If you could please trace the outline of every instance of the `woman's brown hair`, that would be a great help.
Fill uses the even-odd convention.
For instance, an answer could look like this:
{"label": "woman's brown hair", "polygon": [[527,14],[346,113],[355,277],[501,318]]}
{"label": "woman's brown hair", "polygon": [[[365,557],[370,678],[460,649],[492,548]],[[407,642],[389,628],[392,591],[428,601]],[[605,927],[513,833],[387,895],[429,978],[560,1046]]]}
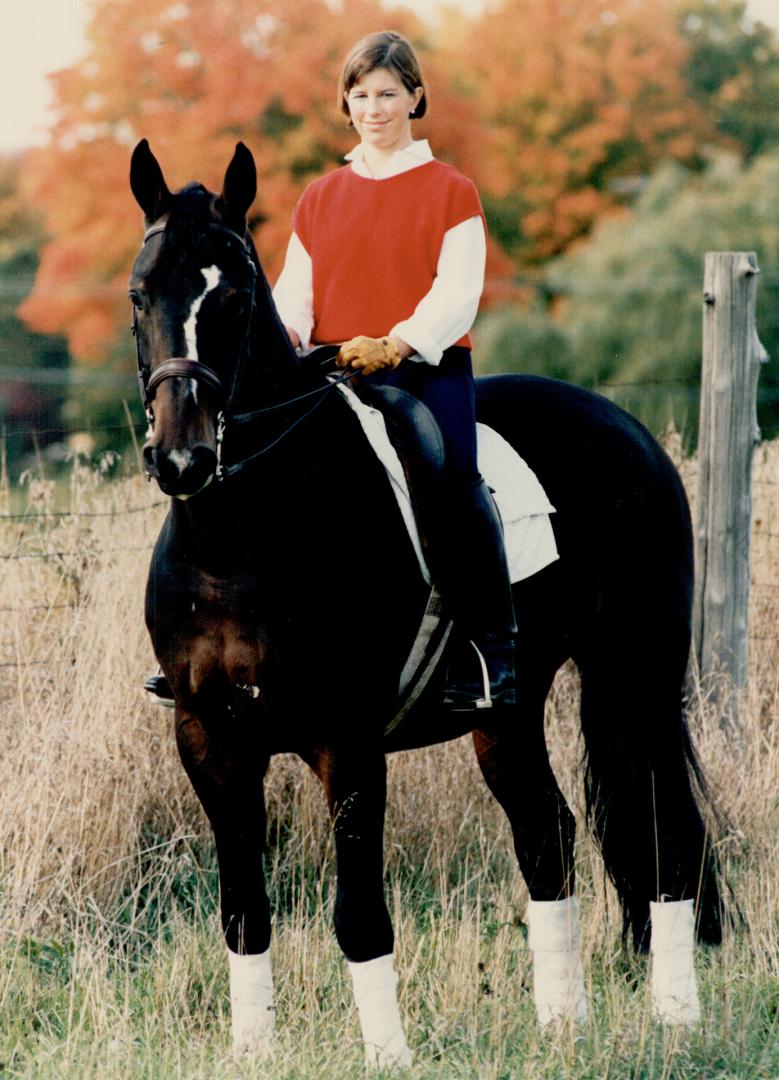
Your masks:
{"label": "woman's brown hair", "polygon": [[423,93],[412,115],[417,119],[425,115],[427,104],[427,90],[417,56],[411,44],[399,33],[392,31],[383,31],[366,36],[357,42],[345,59],[339,79],[339,107],[346,116],[350,116],[346,96],[349,92],[364,76],[377,69],[385,69],[394,73],[406,89],[413,94],[417,87],[422,87]]}

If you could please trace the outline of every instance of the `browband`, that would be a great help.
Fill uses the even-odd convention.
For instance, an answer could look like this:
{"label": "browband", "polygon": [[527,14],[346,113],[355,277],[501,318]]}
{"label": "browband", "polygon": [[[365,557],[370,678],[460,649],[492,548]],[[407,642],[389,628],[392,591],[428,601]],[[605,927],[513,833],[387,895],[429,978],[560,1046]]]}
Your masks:
{"label": "browband", "polygon": [[[223,232],[236,239],[248,253],[249,247],[246,237],[242,237],[232,229],[217,223],[210,223],[209,228]],[[166,229],[167,222],[150,227],[145,233],[143,240],[144,245],[152,236],[164,233]]]}

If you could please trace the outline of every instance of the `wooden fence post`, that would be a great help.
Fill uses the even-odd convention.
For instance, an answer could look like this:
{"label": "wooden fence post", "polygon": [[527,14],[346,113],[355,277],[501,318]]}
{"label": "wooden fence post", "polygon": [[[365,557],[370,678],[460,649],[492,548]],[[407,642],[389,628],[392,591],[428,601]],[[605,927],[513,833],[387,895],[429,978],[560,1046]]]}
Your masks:
{"label": "wooden fence post", "polygon": [[[755,316],[757,260],[754,252],[713,252],[705,255],[702,366],[695,549],[696,571],[694,606],[693,645],[701,678],[724,673],[736,688],[744,688],[747,679],[750,570],[751,472],[754,447],[760,438],[756,415],[756,391],[760,364],[768,357],[757,336]],[[722,723],[729,724],[735,716],[723,716]]]}

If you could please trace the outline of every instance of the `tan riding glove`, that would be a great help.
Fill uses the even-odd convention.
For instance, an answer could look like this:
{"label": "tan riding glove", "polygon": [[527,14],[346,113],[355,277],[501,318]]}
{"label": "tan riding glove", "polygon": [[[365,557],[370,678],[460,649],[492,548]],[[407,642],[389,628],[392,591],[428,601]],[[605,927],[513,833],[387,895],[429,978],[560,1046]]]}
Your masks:
{"label": "tan riding glove", "polygon": [[394,339],[389,337],[373,338],[360,334],[342,345],[339,351],[336,362],[339,367],[345,367],[350,366],[365,375],[369,375],[385,367],[394,368],[400,363],[401,358],[398,346]]}

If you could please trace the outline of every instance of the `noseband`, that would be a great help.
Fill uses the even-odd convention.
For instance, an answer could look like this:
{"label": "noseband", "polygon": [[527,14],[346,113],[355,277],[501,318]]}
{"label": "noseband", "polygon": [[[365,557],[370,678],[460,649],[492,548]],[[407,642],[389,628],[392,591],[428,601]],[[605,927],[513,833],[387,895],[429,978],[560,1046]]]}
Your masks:
{"label": "noseband", "polygon": [[221,400],[224,396],[224,386],[218,375],[210,368],[198,361],[176,357],[164,361],[148,378],[145,384],[147,398],[149,402],[153,401],[157,386],[168,378],[182,377],[196,380],[204,384],[216,393]]}

